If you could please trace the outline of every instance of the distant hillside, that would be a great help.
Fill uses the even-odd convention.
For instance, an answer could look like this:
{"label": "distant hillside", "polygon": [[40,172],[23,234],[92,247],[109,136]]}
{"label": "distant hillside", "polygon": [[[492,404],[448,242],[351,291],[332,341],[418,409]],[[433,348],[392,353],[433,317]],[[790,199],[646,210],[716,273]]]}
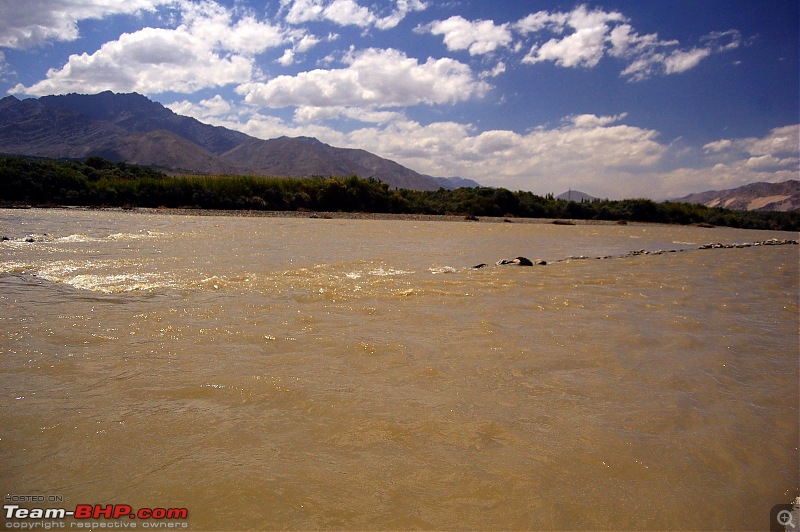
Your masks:
{"label": "distant hillside", "polygon": [[92,149],[90,153],[112,161],[123,161],[133,164],[151,166],[178,172],[197,173],[197,167],[204,169],[202,173],[223,174],[240,174],[249,173],[246,168],[216,156],[210,152],[171,132],[163,130],[155,130],[147,132],[114,137]]}
{"label": "distant hillside", "polygon": [[373,177],[389,184],[394,187],[422,190],[436,190],[440,185],[431,178],[424,176],[397,163],[380,157],[363,150],[332,147],[314,138],[306,137],[289,138],[284,136],[276,139],[264,140],[251,138],[220,156],[223,160],[248,168],[260,175],[281,176],[285,175],[302,176],[323,175],[357,175],[363,178]]}
{"label": "distant hillside", "polygon": [[780,183],[770,183],[762,182],[749,184],[738,188],[716,191],[710,191],[687,195],[674,201],[701,204],[711,207],[720,207],[739,210],[766,211],[795,211],[800,210],[800,180],[790,180]]}
{"label": "distant hillside", "polygon": [[379,179],[393,187],[423,190],[461,187],[458,181],[427,176],[363,150],[332,147],[313,138],[304,137],[261,140],[237,131],[202,123],[193,118],[182,116],[139,94],[118,94],[108,91],[93,95],[72,94],[20,100],[12,96],[0,99],[0,153],[59,158],[83,158],[96,155],[115,162],[123,161],[141,165],[149,165],[177,172],[200,174],[247,174],[296,177],[340,175]]}
{"label": "distant hillside", "polygon": [[473,180],[456,176],[457,177],[437,177],[425,176],[430,177],[442,186],[443,188],[451,190],[458,188],[470,188],[481,187],[481,184]]}
{"label": "distant hillside", "polygon": [[576,190],[570,190],[555,197],[555,199],[570,201],[582,202],[587,201],[594,201],[599,199],[583,192]]}

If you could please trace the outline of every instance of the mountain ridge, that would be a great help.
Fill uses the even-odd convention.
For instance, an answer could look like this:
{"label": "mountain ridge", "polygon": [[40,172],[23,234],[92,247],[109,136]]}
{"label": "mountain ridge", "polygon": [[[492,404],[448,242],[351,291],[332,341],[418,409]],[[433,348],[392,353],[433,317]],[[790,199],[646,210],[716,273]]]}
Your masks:
{"label": "mountain ridge", "polygon": [[595,201],[599,199],[586,193],[576,190],[569,189],[571,190],[558,195],[555,199],[570,201],[582,202],[587,201]]}
{"label": "mountain ridge", "polygon": [[428,176],[361,149],[333,147],[312,137],[282,137],[264,140],[222,127],[210,125],[179,114],[137,93],[118,94],[106,91],[95,95],[70,94],[20,100],[11,95],[0,100],[0,153],[61,158],[80,158],[97,155],[115,162],[124,161],[136,164],[153,166],[176,172],[200,174],[248,174],[285,177],[303,177],[315,175],[356,175],[363,178],[377,178],[393,187],[426,190],[463,186],[464,180]]}
{"label": "mountain ridge", "polygon": [[800,210],[800,180],[788,180],[780,183],[757,182],[730,189],[714,190],[691,194],[672,200],[678,202],[701,204],[710,207],[720,207],[739,210],[770,211],[791,211]]}

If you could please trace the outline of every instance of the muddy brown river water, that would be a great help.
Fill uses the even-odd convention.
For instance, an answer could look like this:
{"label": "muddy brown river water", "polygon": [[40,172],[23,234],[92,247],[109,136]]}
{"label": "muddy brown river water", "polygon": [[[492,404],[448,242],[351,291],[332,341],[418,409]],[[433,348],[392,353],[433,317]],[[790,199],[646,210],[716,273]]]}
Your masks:
{"label": "muddy brown river water", "polygon": [[[137,213],[31,209],[0,211],[0,275],[0,490],[10,495],[35,494],[64,499],[62,503],[19,504],[24,507],[126,504],[134,508],[187,508],[189,517],[177,523],[195,530],[316,529],[765,529],[772,506],[800,495],[798,296],[800,279],[798,245],[698,250],[705,243],[797,238],[796,233],[652,225],[589,225],[179,216]],[[518,255],[548,260],[547,267],[469,267]],[[562,260],[574,256],[617,256],[639,249],[677,252],[599,260]]]}

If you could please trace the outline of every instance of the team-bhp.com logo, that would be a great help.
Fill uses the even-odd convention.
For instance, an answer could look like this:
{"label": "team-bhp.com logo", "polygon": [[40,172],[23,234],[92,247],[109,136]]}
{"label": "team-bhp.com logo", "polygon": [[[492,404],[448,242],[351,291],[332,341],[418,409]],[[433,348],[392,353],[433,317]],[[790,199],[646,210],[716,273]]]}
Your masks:
{"label": "team-bhp.com logo", "polygon": [[6,504],[3,506],[6,520],[20,520],[39,519],[62,520],[68,517],[78,520],[101,519],[117,520],[126,519],[153,520],[158,521],[165,520],[186,520],[188,516],[188,508],[140,508],[135,510],[128,504],[101,505],[79,504],[74,509],[58,508],[24,508],[14,504]]}

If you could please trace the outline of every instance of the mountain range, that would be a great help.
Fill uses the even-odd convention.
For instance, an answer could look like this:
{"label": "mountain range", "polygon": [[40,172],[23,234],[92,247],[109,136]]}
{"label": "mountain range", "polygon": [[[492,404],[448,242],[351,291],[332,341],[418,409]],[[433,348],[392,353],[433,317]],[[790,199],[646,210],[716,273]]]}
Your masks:
{"label": "mountain range", "polygon": [[264,140],[222,127],[205,124],[193,118],[180,115],[137,93],[118,94],[108,91],[94,95],[67,94],[20,100],[11,95],[0,100],[0,153],[57,158],[80,158],[99,156],[112,161],[151,166],[177,173],[202,174],[242,174],[299,177],[315,175],[356,175],[363,178],[374,177],[394,187],[424,190],[481,186],[476,182],[460,178],[438,178],[418,173],[395,162],[359,149],[337,148],[310,137],[286,137]]}
{"label": "mountain range", "polygon": [[793,211],[800,210],[800,180],[789,180],[781,183],[774,183],[758,182],[731,189],[690,194],[674,201],[701,204],[711,207],[720,207],[739,210],[772,211]]}
{"label": "mountain range", "polygon": [[[298,177],[317,175],[374,177],[394,187],[421,190],[481,186],[476,181],[455,177],[434,177],[416,172],[395,162],[360,149],[334,147],[310,137],[286,137],[264,140],[222,127],[209,125],[190,117],[183,116],[137,93],[119,94],[107,91],[92,95],[68,94],[20,100],[13,96],[0,99],[0,153],[56,158],[81,159],[96,155],[112,161],[151,166],[177,174],[239,174]],[[755,183],[732,189],[691,194],[675,201],[742,210],[762,210],[787,211],[800,210],[800,180],[792,180],[782,183]],[[575,189],[556,197],[576,201],[591,201],[596,199]]]}

